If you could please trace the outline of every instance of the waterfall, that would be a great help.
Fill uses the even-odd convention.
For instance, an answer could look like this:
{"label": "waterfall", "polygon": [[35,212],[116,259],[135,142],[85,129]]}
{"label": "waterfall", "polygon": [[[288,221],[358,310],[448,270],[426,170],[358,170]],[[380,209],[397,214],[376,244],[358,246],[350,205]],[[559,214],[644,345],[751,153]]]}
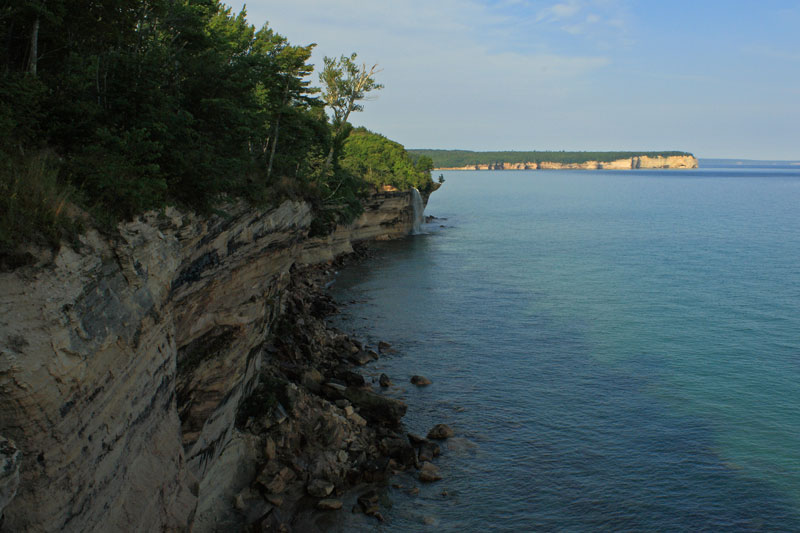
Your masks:
{"label": "waterfall", "polygon": [[421,229],[424,219],[424,205],[418,189],[412,187],[412,194],[413,220],[411,235],[416,235],[421,233]]}

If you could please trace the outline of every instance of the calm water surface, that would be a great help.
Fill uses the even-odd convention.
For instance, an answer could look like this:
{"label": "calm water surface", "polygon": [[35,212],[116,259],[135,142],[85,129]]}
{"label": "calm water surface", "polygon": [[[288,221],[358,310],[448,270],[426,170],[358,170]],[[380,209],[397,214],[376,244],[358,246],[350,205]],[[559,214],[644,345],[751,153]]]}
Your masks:
{"label": "calm water surface", "polygon": [[[385,488],[386,524],[343,512],[329,528],[338,531],[800,531],[800,169],[715,169],[688,171],[446,172],[446,185],[432,196],[426,212],[442,218],[424,227],[428,234],[381,245],[375,258],[340,273],[334,295],[345,305],[338,324],[375,343],[389,340],[400,352],[364,369],[369,377],[386,372],[396,384],[388,393],[408,401],[407,429],[422,434],[441,421],[457,430],[436,462],[445,478],[411,497],[405,489]],[[407,383],[411,374],[425,374],[434,384],[420,390]],[[419,485],[407,474],[393,481],[409,487]]]}

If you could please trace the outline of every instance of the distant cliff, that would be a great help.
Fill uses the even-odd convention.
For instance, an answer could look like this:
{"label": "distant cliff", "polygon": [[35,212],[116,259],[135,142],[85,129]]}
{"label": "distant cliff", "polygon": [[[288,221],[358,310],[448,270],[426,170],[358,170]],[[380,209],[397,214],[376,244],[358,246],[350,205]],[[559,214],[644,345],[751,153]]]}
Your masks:
{"label": "distant cliff", "polygon": [[547,161],[514,163],[506,162],[483,164],[476,164],[453,167],[436,167],[435,170],[550,170],[573,169],[589,170],[604,169],[689,169],[698,167],[698,160],[691,155],[654,156],[643,155],[624,158],[606,162],[593,160],[582,162],[559,162]]}
{"label": "distant cliff", "polygon": [[309,204],[288,201],[275,209],[257,212],[243,204],[229,205],[226,214],[203,217],[169,208],[161,212],[148,212],[110,236],[91,230],[82,236],[79,250],[65,246],[47,261],[0,274],[0,413],[2,473],[0,477],[0,505],[5,506],[2,531],[202,531],[214,529],[208,517],[221,507],[231,507],[232,497],[223,497],[237,472],[254,468],[254,457],[271,454],[242,436],[236,425],[237,414],[258,383],[259,372],[272,358],[264,343],[287,307],[287,292],[296,266],[324,263],[351,249],[354,242],[395,238],[409,234],[415,219],[414,196],[410,191],[373,194],[360,218],[326,237],[308,238],[313,215]]}

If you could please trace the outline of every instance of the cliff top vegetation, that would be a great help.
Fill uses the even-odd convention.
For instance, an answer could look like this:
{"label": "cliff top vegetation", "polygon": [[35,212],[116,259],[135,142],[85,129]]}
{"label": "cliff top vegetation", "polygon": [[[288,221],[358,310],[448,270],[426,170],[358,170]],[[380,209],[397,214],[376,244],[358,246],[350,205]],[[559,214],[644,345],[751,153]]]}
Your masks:
{"label": "cliff top vegetation", "polygon": [[462,150],[410,149],[409,153],[413,158],[428,157],[433,161],[434,168],[451,167],[461,167],[479,164],[542,162],[571,163],[583,163],[589,161],[607,162],[634,157],[646,156],[650,157],[691,156],[689,152],[673,151],[650,152],[606,151],[593,152],[585,151],[491,151],[481,152]]}
{"label": "cliff top vegetation", "polygon": [[[267,25],[257,28],[248,22],[244,11],[237,14],[217,0],[97,0],[77,8],[68,0],[27,0],[0,6],[0,137],[0,263],[16,254],[26,242],[56,243],[79,230],[82,222],[113,228],[116,222],[164,205],[177,205],[202,212],[213,211],[232,198],[243,198],[258,206],[273,206],[288,198],[310,201],[318,216],[315,231],[323,233],[338,223],[350,221],[361,211],[361,199],[371,188],[359,173],[358,151],[351,151],[346,165],[342,164],[343,147],[351,128],[347,122],[350,113],[359,111],[366,93],[382,88],[375,80],[376,68],[358,67],[355,54],[325,60],[320,89],[311,86],[312,65],[308,64],[315,44],[295,45]],[[406,174],[395,182],[408,182]]]}
{"label": "cliff top vegetation", "polygon": [[433,167],[432,159],[424,156],[412,159],[402,145],[383,136],[363,128],[358,128],[351,132],[344,144],[341,166],[354,175],[361,176],[369,182],[377,186],[389,185],[402,190],[414,187],[424,192],[431,191],[435,186],[429,174]]}

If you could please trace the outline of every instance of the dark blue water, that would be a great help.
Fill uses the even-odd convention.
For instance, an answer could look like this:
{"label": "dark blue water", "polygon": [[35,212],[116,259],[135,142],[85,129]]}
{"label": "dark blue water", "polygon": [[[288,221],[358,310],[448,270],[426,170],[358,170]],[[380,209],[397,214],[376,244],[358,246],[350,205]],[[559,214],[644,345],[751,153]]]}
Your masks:
{"label": "dark blue water", "polygon": [[[440,421],[457,430],[436,462],[445,478],[411,496],[405,488],[387,489],[385,523],[343,513],[339,530],[432,531],[800,531],[800,169],[718,168],[696,171],[448,172],[444,187],[432,196],[426,212],[446,219],[426,225],[427,234],[379,246],[376,257],[341,273],[334,289],[339,302],[348,302],[339,321],[370,341],[390,341],[399,351],[365,370],[372,377],[385,371],[397,385],[388,393],[408,401],[407,428],[421,434]],[[427,375],[434,385],[419,390],[407,381],[411,374]],[[408,474],[394,480],[406,487],[420,485]]]}

